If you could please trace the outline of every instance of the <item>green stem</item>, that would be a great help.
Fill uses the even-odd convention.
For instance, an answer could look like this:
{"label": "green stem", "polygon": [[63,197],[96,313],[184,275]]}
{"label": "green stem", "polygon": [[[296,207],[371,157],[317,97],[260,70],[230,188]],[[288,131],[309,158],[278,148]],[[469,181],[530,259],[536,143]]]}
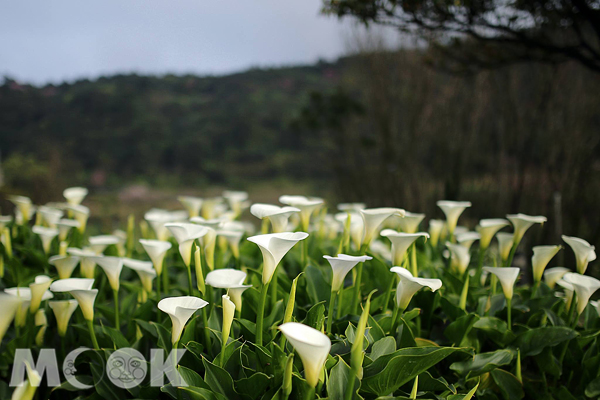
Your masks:
{"label": "green stem", "polygon": [[270,289],[271,293],[270,300],[271,305],[270,309],[273,310],[277,301],[278,278],[277,268],[274,272],[272,279],[272,284],[270,284]]}
{"label": "green stem", "polygon": [[169,291],[169,280],[167,268],[164,265],[164,260],[163,262],[163,268],[162,272],[163,280],[163,290],[166,296],[168,297]]}
{"label": "green stem", "polygon": [[159,302],[161,299],[161,276],[158,276],[156,280],[157,299]]}
{"label": "green stem", "polygon": [[187,274],[188,278],[188,295],[191,296],[193,295],[193,284],[191,272],[191,267],[190,265],[186,265]]}
{"label": "green stem", "polygon": [[100,350],[100,348],[98,344],[94,329],[93,321],[91,320],[87,320],[87,322],[88,328],[93,345],[96,350]]}
{"label": "green stem", "polygon": [[327,317],[327,328],[326,333],[328,334],[332,334],[332,326],[334,314],[334,305],[337,292],[332,290],[330,295],[329,308],[328,314]]}
{"label": "green stem", "polygon": [[315,389],[314,387],[310,387],[308,391],[307,389],[305,396],[305,400],[314,400],[315,398]]}
{"label": "green stem", "polygon": [[266,299],[268,293],[269,283],[268,281],[267,283],[263,285],[258,309],[257,310],[256,333],[256,343],[261,347],[263,343],[263,327],[264,311]]}
{"label": "green stem", "polygon": [[514,243],[509,254],[509,256],[507,259],[507,261],[505,267],[509,267],[512,265],[513,259],[517,249],[518,245],[518,243]]}
{"label": "green stem", "polygon": [[511,331],[512,329],[512,306],[511,308],[512,302],[512,298],[508,298],[506,299],[507,305],[507,316],[508,330]]}
{"label": "green stem", "polygon": [[414,242],[411,246],[411,271],[414,277],[418,277],[417,257],[416,256],[416,245]]}
{"label": "green stem", "polygon": [[531,297],[532,299],[536,297],[540,284],[540,281],[536,281],[533,286],[532,291]]}
{"label": "green stem", "polygon": [[479,250],[478,262],[477,266],[476,277],[475,282],[478,283],[481,281],[481,277],[484,259],[485,254],[486,250],[480,247]]}
{"label": "green stem", "polygon": [[118,331],[120,328],[120,315],[119,304],[119,294],[118,290],[113,290],[114,303],[115,315],[115,327]]}
{"label": "green stem", "polygon": [[394,309],[394,312],[392,316],[392,325],[390,330],[390,334],[394,335],[398,327],[399,323],[400,320],[404,312],[405,311],[396,306]]}
{"label": "green stem", "polygon": [[394,278],[390,278],[390,280],[387,290],[386,288],[385,298],[383,304],[383,309],[384,313],[387,310],[392,291],[395,284],[396,277],[392,277]]}
{"label": "green stem", "polygon": [[211,341],[210,332],[208,326],[208,317],[207,315],[208,311],[208,307],[204,307],[202,311],[203,328],[205,345],[205,352],[208,354],[211,348]]}
{"label": "green stem", "polygon": [[343,284],[342,287],[339,291],[338,301],[338,305],[336,314],[336,318],[339,319],[341,318],[342,308],[344,291]]}
{"label": "green stem", "polygon": [[354,290],[354,297],[352,307],[351,314],[356,314],[358,309],[358,306],[360,302],[361,298],[361,286],[363,266],[363,262],[359,263],[356,269],[357,271]]}
{"label": "green stem", "polygon": [[573,295],[570,306],[568,315],[567,322],[566,320],[568,326],[571,326],[572,322],[571,322],[575,314],[576,304],[577,298],[576,293],[573,293]]}

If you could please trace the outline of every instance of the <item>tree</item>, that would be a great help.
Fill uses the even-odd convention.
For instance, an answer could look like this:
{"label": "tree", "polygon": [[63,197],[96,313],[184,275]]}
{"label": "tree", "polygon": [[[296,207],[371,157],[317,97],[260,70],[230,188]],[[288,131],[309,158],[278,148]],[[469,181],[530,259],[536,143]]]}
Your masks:
{"label": "tree", "polygon": [[443,53],[446,66],[455,69],[471,69],[479,67],[495,67],[521,61],[539,61],[555,63],[573,60],[596,72],[600,72],[600,0],[324,0],[323,12],[341,17],[349,16],[355,17],[365,24],[375,24],[395,27],[402,32],[413,34],[426,40],[434,51]]}

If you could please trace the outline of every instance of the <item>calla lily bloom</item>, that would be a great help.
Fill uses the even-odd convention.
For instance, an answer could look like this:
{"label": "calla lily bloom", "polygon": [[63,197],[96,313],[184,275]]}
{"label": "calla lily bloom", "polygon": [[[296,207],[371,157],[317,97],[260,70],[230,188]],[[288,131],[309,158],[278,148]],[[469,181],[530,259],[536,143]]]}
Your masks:
{"label": "calla lily bloom", "polygon": [[7,224],[9,224],[11,221],[12,223],[13,218],[11,215],[7,215],[5,216],[0,215],[0,232],[3,231]]}
{"label": "calla lily bloom", "polygon": [[400,281],[397,286],[396,295],[396,304],[400,310],[405,310],[408,306],[412,298],[417,291],[423,288],[428,288],[434,292],[442,287],[442,281],[438,279],[430,279],[414,277],[407,269],[396,266],[390,269],[390,271],[396,273],[400,279]]}
{"label": "calla lily bloom", "polygon": [[0,309],[0,344],[8,328],[12,322],[18,309],[20,308],[21,304],[21,300],[17,297],[4,292],[0,292],[0,303],[2,306]]}
{"label": "calla lily bloom", "polygon": [[514,285],[518,277],[520,272],[520,268],[510,267],[501,268],[499,267],[484,267],[484,270],[497,276],[497,277],[500,282],[506,299],[512,299],[513,295]]}
{"label": "calla lily bloom", "polygon": [[532,225],[537,223],[542,224],[546,222],[547,218],[543,216],[531,216],[519,213],[520,214],[507,215],[507,219],[513,224],[514,231],[514,235],[513,240],[516,246],[520,243],[525,233]]}
{"label": "calla lily bloom", "polygon": [[73,278],[54,281],[51,285],[50,290],[55,293],[62,292],[68,292],[76,299],[82,311],[84,318],[89,321],[92,321],[94,316],[94,304],[98,291],[97,289],[92,289],[95,279]]}
{"label": "calla lily bloom", "polygon": [[314,388],[318,384],[320,376],[331,347],[331,341],[326,335],[311,327],[295,322],[288,322],[279,326],[279,329],[294,348],[303,362],[305,378],[309,385]]}
{"label": "calla lily bloom", "polygon": [[338,210],[346,212],[356,212],[356,213],[360,210],[365,209],[367,208],[365,203],[341,203],[337,205],[338,209]]}
{"label": "calla lily bloom", "polygon": [[464,274],[468,267],[471,259],[470,253],[468,248],[459,244],[449,243],[451,242],[446,242],[446,247],[449,249],[451,257],[451,267],[456,269],[461,275]]}
{"label": "calla lily bloom", "polygon": [[443,211],[446,217],[446,221],[448,230],[451,237],[454,233],[458,220],[460,216],[466,208],[471,207],[471,202],[465,201],[455,201],[441,200],[436,203],[439,208]]}
{"label": "calla lily bloom", "polygon": [[358,263],[373,259],[369,256],[352,256],[344,254],[338,254],[337,257],[332,257],[327,255],[323,256],[329,263],[332,269],[333,276],[332,279],[332,286],[331,288],[332,292],[338,292],[343,286],[344,280],[348,272],[350,272]]}
{"label": "calla lily bloom", "polygon": [[75,206],[80,204],[88,194],[88,189],[83,187],[72,187],[64,190],[63,195],[69,204]]}
{"label": "calla lily bloom", "polygon": [[78,221],[80,225],[78,229],[82,233],[85,231],[90,212],[89,208],[82,205],[73,205],[66,208],[71,211],[74,219]]}
{"label": "calla lily bloom", "polygon": [[313,212],[325,202],[321,199],[311,199],[304,196],[288,195],[284,195],[279,198],[279,201],[283,204],[300,209],[300,216],[302,229],[307,231],[310,223],[310,219]]}
{"label": "calla lily bloom", "polygon": [[456,239],[457,243],[469,249],[471,248],[473,243],[478,240],[479,240],[481,236],[478,232],[474,232],[468,231],[469,232],[459,233],[461,234],[456,234]]}
{"label": "calla lily bloom", "polygon": [[224,224],[224,220],[218,219],[206,220],[200,217],[197,217],[190,220],[195,223],[202,226],[206,231],[198,240],[204,251],[205,260],[209,270],[214,270],[214,257],[216,242],[217,234],[216,229]]}
{"label": "calla lily bloom", "polygon": [[225,190],[222,195],[228,202],[230,207],[233,212],[235,217],[239,216],[242,213],[243,209],[248,207],[249,203],[247,202],[248,198],[248,193],[243,191],[231,191]]}
{"label": "calla lily bloom", "polygon": [[502,262],[506,262],[508,259],[512,248],[514,243],[514,234],[510,233],[501,232],[496,235],[499,245],[499,251]]}
{"label": "calla lily bloom", "polygon": [[185,211],[174,211],[172,212],[160,209],[152,209],[144,215],[144,219],[152,226],[158,240],[164,241],[168,240],[170,234],[169,230],[165,226],[165,224],[175,222],[181,222],[188,219],[188,213]]}
{"label": "calla lily bloom", "polygon": [[206,198],[203,203],[201,211],[201,216],[205,219],[212,219],[219,215],[219,207],[223,202],[223,197],[214,197],[212,198]]}
{"label": "calla lily bloom", "polygon": [[64,337],[66,333],[70,319],[73,313],[77,309],[78,305],[77,300],[71,299],[72,300],[49,301],[48,304],[53,311],[57,323],[57,327],[58,333],[60,337]]}
{"label": "calla lily bloom", "polygon": [[76,220],[72,219],[61,219],[57,222],[56,227],[58,228],[59,232],[59,239],[61,242],[66,240],[68,235],[68,234],[72,228],[79,228],[80,226],[80,222]]}
{"label": "calla lily bloom", "polygon": [[480,240],[479,244],[480,248],[484,250],[489,247],[493,238],[499,230],[511,224],[505,219],[481,219],[479,225],[475,228],[480,235]]}
{"label": "calla lily bloom", "polygon": [[350,219],[349,226],[349,237],[357,250],[361,247],[364,228],[364,224],[361,215],[357,212],[352,212],[348,211],[350,212],[339,213],[335,215],[335,219],[341,224],[344,230],[347,224],[347,220]]}
{"label": "calla lily bloom", "polygon": [[[17,310],[15,318],[15,325],[19,326],[21,327],[25,325],[28,310],[32,301],[32,290],[28,287],[14,287],[4,289],[4,292],[16,297],[20,299],[20,306]],[[53,295],[50,291],[46,290],[40,293],[42,294],[36,292],[36,297],[35,301],[40,303],[43,301],[53,298]]]}
{"label": "calla lily bloom", "polygon": [[413,213],[406,211],[404,218],[400,218],[398,221],[401,231],[407,233],[417,233],[419,228],[420,223],[422,222],[425,217],[425,214],[419,213]]}
{"label": "calla lily bloom", "polygon": [[359,210],[363,220],[364,228],[362,240],[362,246],[368,246],[372,240],[374,238],[379,234],[378,230],[383,222],[388,218],[392,216],[404,217],[405,213],[404,209],[394,208],[374,208],[368,209]]}
{"label": "calla lily bloom", "polygon": [[95,252],[88,248],[81,249],[77,248],[67,248],[67,253],[72,256],[78,257],[80,261],[80,272],[83,278],[93,279],[95,275],[95,264],[94,257],[97,256]]}
{"label": "calla lily bloom", "polygon": [[172,246],[171,242],[166,241],[143,239],[139,240],[151,260],[156,271],[159,276],[162,274],[164,258],[167,252]]}
{"label": "calla lily bloom", "polygon": [[23,196],[9,196],[8,198],[17,208],[20,213],[22,219],[21,223],[25,223],[29,221],[33,214],[33,207],[31,199],[27,197]]}
{"label": "calla lily bloom", "polygon": [[178,199],[180,203],[184,206],[187,211],[190,218],[194,217],[199,216],[200,210],[202,206],[203,200],[202,198],[190,196],[179,196]]}
{"label": "calla lily bloom", "polygon": [[251,206],[250,213],[260,219],[264,219],[266,218],[271,222],[272,228],[274,233],[280,233],[284,231],[288,224],[288,220],[291,215],[296,213],[300,213],[300,209],[293,207],[279,207],[274,205],[257,203]]}
{"label": "calla lily bloom", "polygon": [[571,271],[567,268],[561,267],[550,268],[545,270],[543,274],[545,281],[549,288],[554,288],[557,282],[562,279],[565,274]]}
{"label": "calla lily bloom", "polygon": [[568,311],[571,307],[572,302],[574,293],[574,288],[572,284],[565,281],[565,280],[561,279],[559,280],[558,280],[556,284],[564,289],[564,294],[566,302],[566,307]]}
{"label": "calla lily bloom", "polygon": [[27,379],[24,381],[16,385],[16,387],[11,397],[11,400],[32,400],[34,397],[38,387],[39,387],[42,380],[42,378],[38,372],[29,365],[29,362],[25,361],[25,364],[27,372]]}
{"label": "calla lily bloom", "polygon": [[49,255],[51,244],[54,238],[58,236],[59,232],[57,228],[51,228],[40,226],[34,226],[32,229],[33,233],[37,234],[40,238],[42,242],[44,253]]}
{"label": "calla lily bloom", "polygon": [[269,283],[279,263],[287,253],[298,241],[306,239],[309,235],[304,232],[284,232],[282,233],[277,233],[253,236],[248,238],[247,240],[258,245],[263,255],[263,269],[262,280],[263,284]]}
{"label": "calla lily bloom", "polygon": [[30,293],[31,293],[30,312],[31,314],[35,314],[38,310],[40,306],[41,302],[48,290],[53,280],[49,277],[44,275],[40,275],[35,277],[35,281],[29,285]]}
{"label": "calla lily bloom", "polygon": [[42,222],[46,225],[51,228],[56,228],[58,223],[64,214],[61,210],[52,207],[44,206],[39,206],[37,213],[41,216]]}
{"label": "calla lily bloom", "polygon": [[56,267],[60,279],[66,279],[71,277],[73,272],[80,260],[79,257],[71,256],[65,256],[57,255],[49,258],[48,263]]}
{"label": "calla lily bloom", "polygon": [[390,240],[392,244],[392,261],[393,265],[402,265],[406,255],[408,248],[420,237],[429,238],[429,234],[424,232],[414,233],[397,232],[393,230],[389,229],[384,229],[380,234]]}
{"label": "calla lily bloom", "polygon": [[191,223],[168,223],[164,226],[169,229],[179,244],[179,250],[185,265],[188,267],[191,265],[191,258],[193,241],[207,234],[208,230],[206,227]]}
{"label": "calla lily bloom", "polygon": [[228,230],[219,230],[216,232],[219,237],[223,237],[227,242],[235,259],[239,259],[239,245],[242,238],[244,234],[244,231]]}
{"label": "calla lily bloom", "polygon": [[433,219],[429,221],[429,226],[430,242],[433,248],[437,247],[440,237],[445,225],[445,222],[441,220]]}
{"label": "calla lily bloom", "polygon": [[577,308],[578,314],[582,313],[587,305],[590,298],[600,287],[600,280],[592,277],[570,272],[564,275],[563,280],[572,285],[577,297]]}
{"label": "calla lily bloom", "polygon": [[180,297],[172,297],[161,300],[158,304],[159,309],[170,316],[172,323],[172,344],[178,343],[186,323],[189,319],[197,310],[202,308],[209,304],[209,303],[197,297],[191,296],[182,296]]}
{"label": "calla lily bloom", "polygon": [[228,293],[231,298],[231,299],[235,305],[238,312],[241,312],[242,308],[242,296],[245,291],[249,288],[253,286],[251,285],[240,285],[238,286],[229,288]]}
{"label": "calla lily bloom", "polygon": [[118,291],[120,287],[120,276],[123,266],[123,261],[120,257],[108,256],[97,256],[92,258],[93,261],[99,266],[100,266],[105,273],[108,279],[110,285],[113,291]]}
{"label": "calla lily bloom", "polygon": [[93,236],[89,237],[89,241],[91,250],[95,252],[98,255],[102,254],[107,247],[111,245],[117,245],[120,240],[117,236],[113,235],[101,235],[97,236]]}
{"label": "calla lily bloom", "polygon": [[235,313],[236,307],[228,295],[222,295],[222,302],[223,313],[222,322],[221,344],[220,362],[222,366],[224,362],[225,350],[230,333]]}
{"label": "calla lily bloom", "polygon": [[542,278],[545,269],[548,264],[553,257],[559,252],[562,247],[558,245],[549,245],[547,246],[537,246],[533,247],[532,265],[533,271],[533,276],[534,282],[540,282]]}
{"label": "calla lily bloom", "polygon": [[47,328],[48,322],[44,309],[39,309],[34,316],[34,323],[36,327],[40,327],[37,333],[35,338],[35,342],[37,346],[42,346],[44,340],[44,336]]}
{"label": "calla lily bloom", "polygon": [[137,260],[129,258],[123,258],[122,260],[124,266],[134,270],[138,275],[142,284],[145,293],[151,293],[152,291],[153,280],[157,275],[152,262],[144,261]]}
{"label": "calla lily bloom", "polygon": [[589,262],[594,261],[596,258],[595,247],[591,245],[583,239],[562,235],[562,239],[570,246],[573,251],[575,255],[576,260],[577,270],[580,274],[585,274],[587,267]]}
{"label": "calla lily bloom", "polygon": [[217,288],[228,289],[238,287],[242,285],[247,276],[246,272],[240,270],[225,268],[223,269],[219,269],[212,271],[207,274],[205,279],[205,283],[213,287]]}
{"label": "calla lily bloom", "polygon": [[116,237],[118,241],[115,244],[117,251],[118,255],[121,257],[125,257],[126,253],[126,251],[125,246],[128,238],[126,232],[118,229],[113,231],[112,236]]}

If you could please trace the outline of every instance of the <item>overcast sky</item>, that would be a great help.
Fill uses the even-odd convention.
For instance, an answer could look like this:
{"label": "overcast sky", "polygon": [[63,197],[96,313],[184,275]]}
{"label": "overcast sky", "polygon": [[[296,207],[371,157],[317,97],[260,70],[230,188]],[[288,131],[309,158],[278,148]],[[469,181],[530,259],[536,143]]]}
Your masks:
{"label": "overcast sky", "polygon": [[314,62],[320,58],[333,59],[345,52],[345,39],[352,26],[350,21],[340,22],[337,18],[320,15],[321,0],[104,0],[100,1],[78,0],[18,0],[5,3],[0,14],[0,75],[8,75],[18,80],[38,84],[124,72],[132,72],[160,74],[170,72],[174,73],[221,74],[242,70],[252,66],[273,66]]}

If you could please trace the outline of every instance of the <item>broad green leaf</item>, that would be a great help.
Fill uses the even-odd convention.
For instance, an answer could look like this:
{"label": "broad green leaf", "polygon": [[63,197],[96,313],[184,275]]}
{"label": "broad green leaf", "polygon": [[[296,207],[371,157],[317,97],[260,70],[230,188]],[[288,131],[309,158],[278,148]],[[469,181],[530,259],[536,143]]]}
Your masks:
{"label": "broad green leaf", "polygon": [[468,378],[478,376],[487,372],[489,372],[500,366],[507,365],[511,363],[513,359],[513,353],[509,350],[499,350],[494,352],[476,354],[472,360],[457,362],[453,363],[450,368],[459,374]]}
{"label": "broad green leaf", "polygon": [[551,326],[553,327],[544,327],[532,329],[519,334],[513,345],[521,350],[522,357],[540,354],[544,348],[551,347],[574,338],[579,335],[574,329],[563,327]]}
{"label": "broad green leaf", "polygon": [[320,331],[322,327],[325,320],[325,302],[321,302],[317,304],[310,308],[305,319],[303,323]]}
{"label": "broad green leaf", "polygon": [[204,381],[198,373],[182,365],[178,365],[178,371],[188,386],[199,387],[206,389],[211,389]]}
{"label": "broad green leaf", "polygon": [[491,375],[499,389],[502,395],[505,400],[518,400],[524,398],[524,393],[522,385],[516,377],[512,374],[508,372],[501,369],[496,369],[491,371]]}
{"label": "broad green leaf", "polygon": [[103,326],[102,329],[107,336],[111,338],[115,349],[125,348],[131,346],[127,340],[121,332],[121,331],[107,326]]}
{"label": "broad green leaf", "polygon": [[320,302],[324,302],[329,300],[331,288],[330,284],[328,284],[319,268],[313,265],[309,265],[303,272],[307,275],[305,280],[307,284],[306,286],[308,295],[312,303],[316,304]]}
{"label": "broad green leaf", "polygon": [[205,369],[205,376],[204,380],[212,390],[224,396],[229,399],[237,398],[237,394],[235,393],[233,380],[228,372],[204,358],[203,362]]}
{"label": "broad green leaf", "polygon": [[600,397],[600,377],[598,377],[590,382],[586,387],[585,390],[585,395],[588,397],[592,398],[596,398]]}
{"label": "broad green leaf", "polygon": [[393,337],[387,336],[377,341],[373,344],[372,349],[369,355],[369,358],[374,361],[378,358],[384,355],[393,353],[396,349],[396,342]]}
{"label": "broad green leaf", "polygon": [[438,378],[434,378],[429,372],[425,371],[425,372],[419,375],[418,387],[419,391],[434,392],[441,392],[448,391],[452,393],[452,394],[456,394],[456,388],[451,384],[446,381],[443,376]]}
{"label": "broad green leaf", "polygon": [[268,387],[270,383],[271,378],[265,374],[260,372],[256,372],[248,378],[244,378],[239,380],[235,382],[236,391],[242,395],[251,399],[255,399],[259,398]]}
{"label": "broad green leaf", "polygon": [[429,348],[406,348],[398,350],[394,353],[382,356],[372,363],[364,368],[364,374],[361,387],[367,391],[382,396],[391,393],[420,374],[427,370],[455,352],[468,352],[468,350],[463,348],[437,347],[431,347]]}
{"label": "broad green leaf", "polygon": [[[352,373],[350,366],[340,357],[338,355],[338,362],[331,370],[327,384],[327,392],[329,400],[344,400],[346,391],[349,390],[349,379]],[[354,379],[354,386],[355,392],[361,383],[356,379]]]}
{"label": "broad green leaf", "polygon": [[469,392],[463,395],[458,394],[449,396],[446,400],[471,400],[475,394],[479,386],[478,382],[477,385],[472,388]]}

